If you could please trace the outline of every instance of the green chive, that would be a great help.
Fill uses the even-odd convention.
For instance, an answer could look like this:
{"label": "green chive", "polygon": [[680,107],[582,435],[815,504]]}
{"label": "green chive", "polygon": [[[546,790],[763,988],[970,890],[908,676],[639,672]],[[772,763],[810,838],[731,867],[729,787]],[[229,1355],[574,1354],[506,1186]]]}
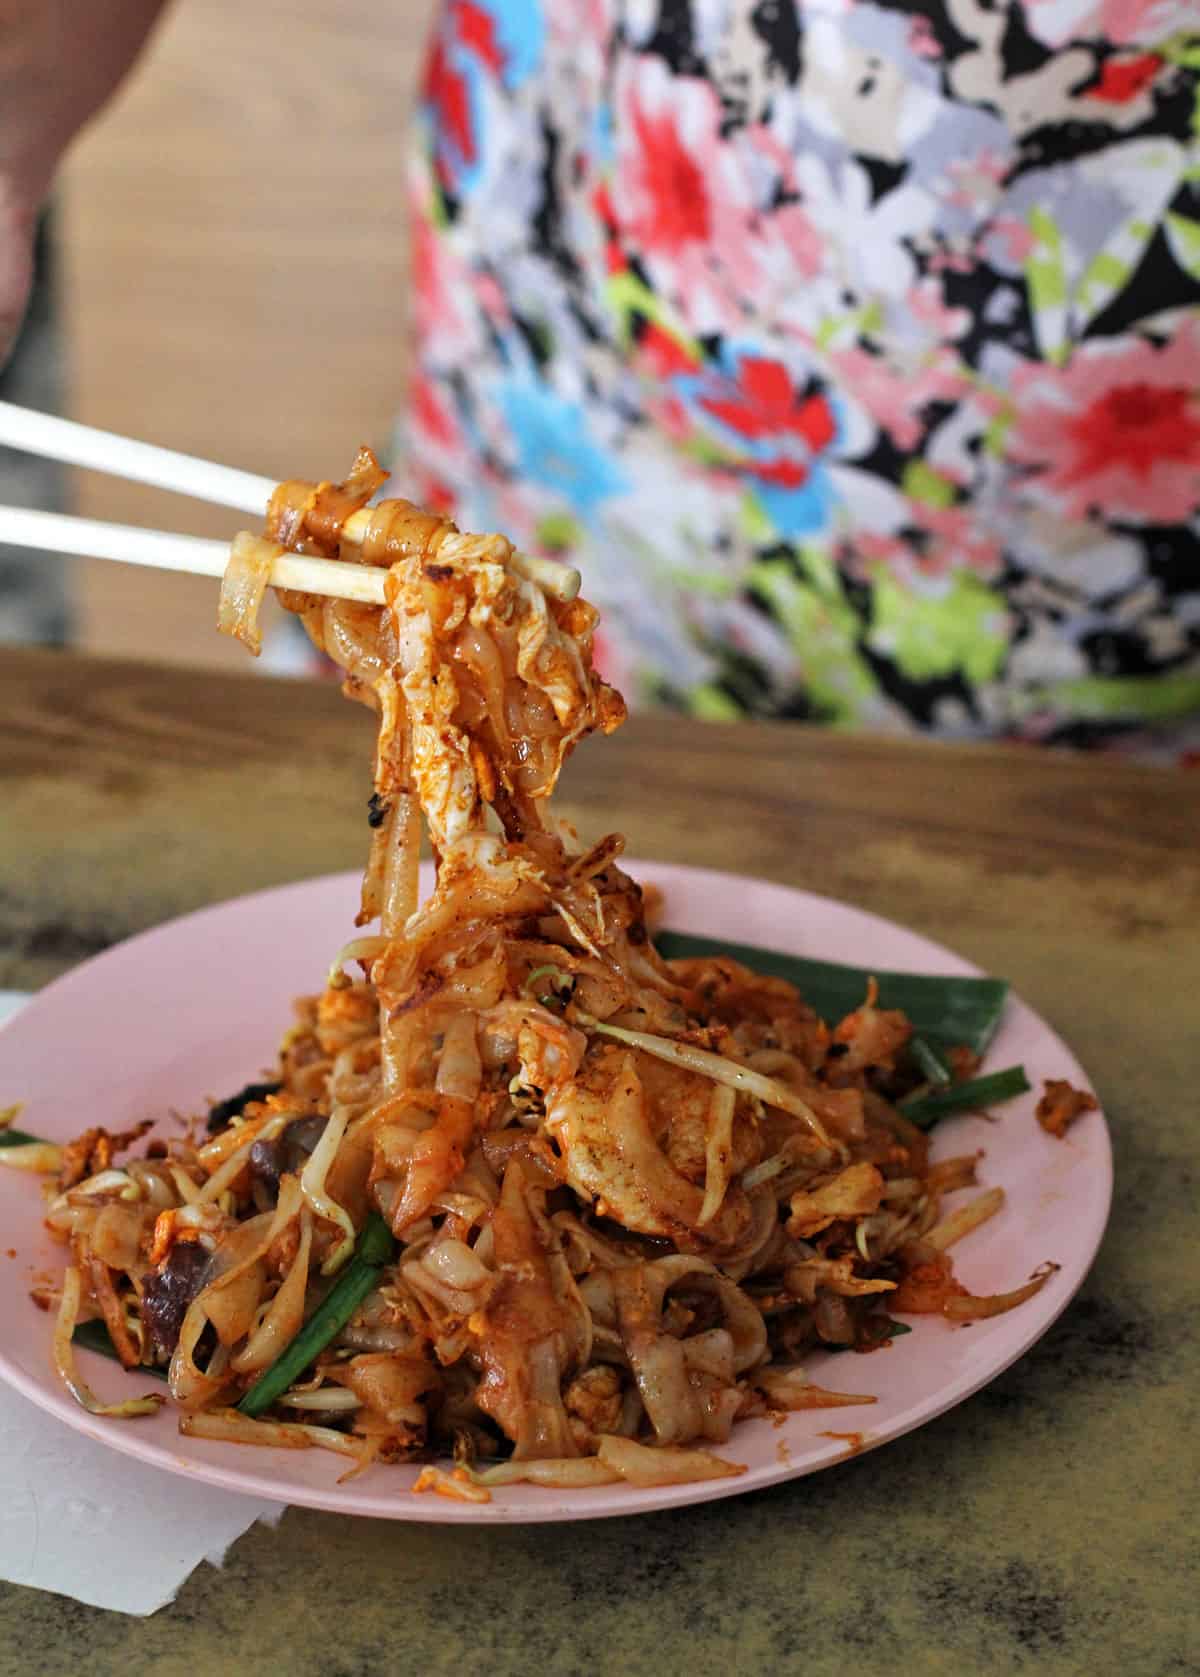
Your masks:
{"label": "green chive", "polygon": [[330,1292],[289,1345],[238,1402],[238,1410],[252,1417],[259,1416],[273,1405],[339,1333],[377,1283],[382,1266],[392,1258],[396,1245],[388,1226],[378,1214],[371,1213],[360,1235],[353,1255]]}
{"label": "green chive", "polygon": [[899,1103],[898,1110],[910,1121],[922,1129],[929,1129],[942,1118],[962,1112],[975,1112],[1027,1092],[1030,1086],[1023,1067],[1016,1066],[954,1085],[945,1091],[911,1097]]}
{"label": "green chive", "polygon": [[826,1023],[834,1024],[863,1004],[868,979],[874,977],[879,985],[879,1007],[904,1011],[919,1035],[941,1049],[965,1044],[978,1054],[985,1052],[997,1028],[1008,994],[1008,985],[1000,979],[917,975],[838,964],[669,930],[659,933],[654,942],[667,960],[715,955],[732,958],[760,973],[783,978],[795,984],[806,1001]]}
{"label": "green chive", "polygon": [[0,1148],[4,1148],[28,1145],[47,1145],[42,1139],[12,1127],[0,1129]]}

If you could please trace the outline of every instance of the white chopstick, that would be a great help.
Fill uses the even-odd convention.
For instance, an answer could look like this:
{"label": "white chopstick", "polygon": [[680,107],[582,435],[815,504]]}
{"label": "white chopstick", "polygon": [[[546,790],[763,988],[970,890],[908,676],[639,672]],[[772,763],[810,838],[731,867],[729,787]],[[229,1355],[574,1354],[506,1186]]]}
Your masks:
{"label": "white chopstick", "polygon": [[[262,516],[277,485],[271,479],[0,401],[0,445],[99,471]],[[0,539],[17,545],[215,576],[223,575],[229,552],[223,544],[161,532],[9,507],[0,509]],[[294,556],[291,561],[278,560],[270,583],[328,596],[384,604],[382,569]],[[579,572],[558,562],[514,551],[508,561],[509,569],[562,602],[574,600],[580,588]],[[361,542],[371,514],[365,509],[345,520],[344,537]],[[282,580],[299,576],[301,564],[310,581]]]}
{"label": "white chopstick", "polygon": [[0,402],[0,443],[18,450],[121,477],[264,517],[275,483],[271,479],[87,426],[7,402]]}
{"label": "white chopstick", "polygon": [[[230,544],[218,541],[24,508],[0,507],[0,543],[61,553],[121,561],[127,563],[221,578],[229,561]],[[378,605],[385,604],[386,569],[322,559],[281,552],[271,569],[270,585]]]}

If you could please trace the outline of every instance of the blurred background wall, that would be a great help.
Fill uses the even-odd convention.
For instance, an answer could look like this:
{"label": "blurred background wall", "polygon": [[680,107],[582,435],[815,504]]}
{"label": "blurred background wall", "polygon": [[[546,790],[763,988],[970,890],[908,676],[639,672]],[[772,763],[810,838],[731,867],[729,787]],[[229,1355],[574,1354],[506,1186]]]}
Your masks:
{"label": "blurred background wall", "polygon": [[[42,284],[1,395],[93,424],[277,477],[337,475],[362,441],[386,446],[404,378],[406,261],[404,167],[409,117],[433,0],[176,0],[116,102],[75,142],[42,237]],[[214,634],[216,596],[212,582],[79,559],[62,569],[38,556],[11,556],[0,568],[0,637],[70,642],[93,652],[203,664],[245,663],[244,651]],[[11,454],[0,460],[0,498],[127,522],[227,537],[246,517],[93,474],[66,472]]]}

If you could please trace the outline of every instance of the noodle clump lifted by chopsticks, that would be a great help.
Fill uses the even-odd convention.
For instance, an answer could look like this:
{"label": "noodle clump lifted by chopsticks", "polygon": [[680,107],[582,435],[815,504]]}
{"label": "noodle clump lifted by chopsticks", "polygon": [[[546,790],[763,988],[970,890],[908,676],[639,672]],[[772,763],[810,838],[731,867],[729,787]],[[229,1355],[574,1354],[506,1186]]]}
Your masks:
{"label": "noodle clump lifted by chopsticks", "polygon": [[[65,1151],[47,1221],[72,1249],[55,1342],[60,1372],[79,1389],[69,1346],[78,1321],[99,1316],[125,1365],[166,1368],[184,1430],[199,1436],[341,1451],[356,1470],[374,1460],[429,1462],[417,1487],[477,1501],[495,1484],[670,1483],[740,1471],[714,1453],[742,1418],[873,1399],[813,1386],[802,1363],[816,1347],[873,1348],[897,1329],[888,1311],[932,1311],[962,1321],[1012,1307],[1043,1279],[995,1299],[973,1299],[954,1277],[946,1245],[1000,1207],[999,1189],[943,1219],[942,1197],[974,1182],[975,1159],[929,1162],[927,1138],[895,1105],[918,1080],[905,1054],[911,1025],[874,996],[831,1030],[790,985],[719,958],[664,962],[648,936],[645,898],[620,865],[624,840],[612,834],[585,848],[548,812],[565,757],[586,734],[616,729],[625,705],[592,669],[593,607],[547,587],[502,536],[474,536],[401,500],[368,505],[385,476],[364,449],[345,484],[282,484],[272,501],[265,541],[240,537],[222,596],[222,625],[250,642],[270,560],[279,548],[388,568],[385,608],[282,593],[316,644],[345,671],[345,691],[378,713],[370,850],[357,926],[319,995],[301,1001],[274,1079],[213,1110],[208,1129],[116,1166],[100,1131]],[[433,893],[418,900],[418,854],[424,825],[437,867]]]}

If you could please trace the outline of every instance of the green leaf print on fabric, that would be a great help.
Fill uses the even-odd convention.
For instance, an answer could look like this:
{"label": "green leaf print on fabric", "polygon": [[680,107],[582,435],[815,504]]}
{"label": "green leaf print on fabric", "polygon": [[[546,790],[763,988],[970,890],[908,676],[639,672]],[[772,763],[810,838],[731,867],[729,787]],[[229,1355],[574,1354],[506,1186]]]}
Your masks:
{"label": "green leaf print on fabric", "polygon": [[950,480],[923,461],[913,460],[906,465],[903,473],[901,486],[904,494],[913,500],[938,508],[945,508],[952,505],[956,497],[955,487]]}
{"label": "green leaf print on fabric", "polygon": [[689,706],[691,713],[701,720],[718,722],[740,720],[744,714],[732,697],[714,684],[707,684],[694,689],[689,696]]}
{"label": "green leaf print on fabric", "polygon": [[1007,612],[1004,600],[971,572],[958,571],[938,593],[919,593],[901,585],[886,571],[877,567],[872,585],[873,619],[868,641],[873,649],[893,658],[904,675],[916,680],[940,678],[960,669],[972,683],[981,684],[996,678],[1003,664],[1008,645]]}
{"label": "green leaf print on fabric", "polygon": [[450,225],[444,196],[435,179],[430,179],[428,183],[428,201],[426,211],[431,226],[441,233]]}
{"label": "green leaf print on fabric", "polygon": [[1188,715],[1200,707],[1200,672],[1178,671],[1160,675],[1125,677],[1083,677],[1057,684],[1045,690],[1043,697],[1050,706],[1063,709],[1079,717],[1098,720],[1130,719],[1160,721]]}
{"label": "green leaf print on fabric", "polygon": [[1176,261],[1192,278],[1200,280],[1200,222],[1178,214],[1168,214],[1165,219],[1166,236]]}
{"label": "green leaf print on fabric", "polygon": [[539,547],[549,552],[568,552],[581,541],[582,531],[579,522],[568,513],[557,511],[546,514],[538,523],[536,533]]}
{"label": "green leaf print on fabric", "polygon": [[728,451],[720,446],[716,441],[697,431],[679,443],[680,451],[690,460],[701,466],[727,468],[734,464]]}
{"label": "green leaf print on fabric", "polygon": [[1006,441],[1013,424],[1015,415],[1013,410],[1009,409],[991,418],[984,431],[982,441],[984,449],[989,456],[999,459],[1004,457],[1006,449]]}
{"label": "green leaf print on fabric", "polygon": [[[1179,35],[1166,40],[1155,49],[1161,57],[1185,71],[1200,71],[1200,37]],[[1200,138],[1200,83],[1196,84],[1191,123],[1193,134]]]}
{"label": "green leaf print on fabric", "polygon": [[1025,266],[1030,303],[1039,345],[1046,359],[1058,363],[1065,359],[1069,347],[1067,339],[1068,301],[1069,296],[1061,234],[1052,216],[1036,205],[1029,213],[1028,225],[1035,244]]}
{"label": "green leaf print on fabric", "polygon": [[883,330],[886,320],[883,308],[878,301],[872,300],[859,309],[842,315],[824,317],[814,337],[815,348],[824,351],[836,348],[851,347],[861,338],[873,338]]}
{"label": "green leaf print on fabric", "polygon": [[[1153,222],[1138,217],[1128,220],[1091,261],[1080,279],[1071,302],[1071,328],[1074,336],[1081,337],[1089,323],[1098,316],[1129,283],[1141,262],[1158,223],[1157,216]],[[1164,197],[1173,191],[1176,184],[1173,180]]]}
{"label": "green leaf print on fabric", "polygon": [[696,570],[683,566],[661,564],[659,568],[661,576],[673,586],[712,599],[723,600],[733,598],[737,592],[737,582],[733,577],[719,573]]}
{"label": "green leaf print on fabric", "polygon": [[862,625],[844,595],[839,575],[827,553],[816,547],[799,548],[796,557],[805,574],[802,578],[787,559],[761,560],[748,572],[747,583],[765,600],[800,660],[804,684],[816,707],[831,724],[854,725],[863,701],[875,693],[875,679],[857,647]]}
{"label": "green leaf print on fabric", "polygon": [[702,359],[701,347],[681,326],[677,318],[665,300],[654,292],[634,273],[626,270],[610,275],[605,284],[604,291],[608,306],[617,319],[620,340],[627,349],[633,340],[633,317],[637,315],[653,323],[675,340],[683,350],[699,363]]}
{"label": "green leaf print on fabric", "polygon": [[765,546],[774,541],[776,534],[775,528],[758,497],[749,491],[740,500],[738,511],[739,530],[752,545]]}
{"label": "green leaf print on fabric", "polygon": [[[1035,242],[1025,268],[1039,346],[1047,359],[1060,365],[1092,324],[1133,281],[1159,228],[1168,220],[1167,209],[1187,175],[1189,149],[1171,141],[1136,140],[1113,148],[1113,187],[1128,212],[1112,226],[1100,246],[1090,253],[1041,206],[1030,210],[1027,224]],[[1136,196],[1131,189],[1129,175],[1136,168]]]}

